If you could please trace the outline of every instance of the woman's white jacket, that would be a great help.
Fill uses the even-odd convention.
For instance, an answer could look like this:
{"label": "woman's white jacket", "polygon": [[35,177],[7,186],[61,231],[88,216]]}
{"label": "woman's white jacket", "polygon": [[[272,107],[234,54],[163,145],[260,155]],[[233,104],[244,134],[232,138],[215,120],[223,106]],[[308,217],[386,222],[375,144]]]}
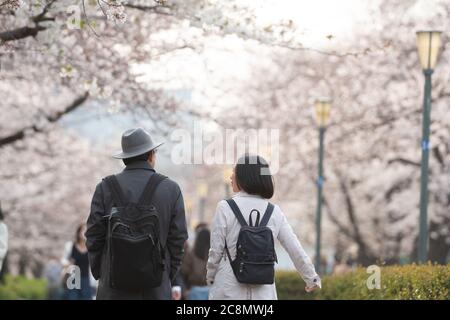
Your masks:
{"label": "woman's white jacket", "polygon": [[[275,283],[271,285],[248,285],[239,283],[234,276],[229,260],[226,256],[224,246],[226,241],[232,258],[234,259],[236,254],[236,246],[240,225],[226,201],[222,200],[218,204],[212,225],[211,236],[211,245],[207,267],[207,282],[212,284],[209,296],[210,299],[239,299],[243,300],[248,299],[277,299],[276,287]],[[275,207],[272,215],[267,225],[273,232],[274,239],[278,239],[289,255],[299,273],[309,287],[311,287],[315,284],[321,286],[319,278],[310,259],[304,250],[279,206],[275,205]],[[233,198],[248,223],[249,219],[249,214],[252,209],[257,209],[263,215],[267,207],[268,201],[258,196],[250,195],[243,192],[239,192]]]}

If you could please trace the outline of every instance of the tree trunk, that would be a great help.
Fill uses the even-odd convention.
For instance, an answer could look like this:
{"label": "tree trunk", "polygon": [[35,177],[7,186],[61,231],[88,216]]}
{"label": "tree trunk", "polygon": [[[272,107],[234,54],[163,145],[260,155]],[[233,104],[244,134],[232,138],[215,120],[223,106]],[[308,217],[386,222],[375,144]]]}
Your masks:
{"label": "tree trunk", "polygon": [[366,266],[373,264],[376,260],[376,258],[370,251],[369,247],[364,240],[359,228],[359,224],[355,213],[355,209],[352,197],[351,196],[350,191],[346,183],[340,174],[338,174],[338,177],[341,190],[344,196],[347,210],[348,217],[352,227],[353,231],[353,235],[354,239],[358,246],[357,260],[356,262],[361,265]]}
{"label": "tree trunk", "polygon": [[433,239],[431,236],[433,232],[437,232],[440,226],[437,223],[431,222],[429,228],[429,235],[430,233],[429,241],[429,245],[428,258],[431,262],[441,264],[447,264],[447,258],[450,253],[450,245],[446,241],[447,236],[439,233],[437,237]]}

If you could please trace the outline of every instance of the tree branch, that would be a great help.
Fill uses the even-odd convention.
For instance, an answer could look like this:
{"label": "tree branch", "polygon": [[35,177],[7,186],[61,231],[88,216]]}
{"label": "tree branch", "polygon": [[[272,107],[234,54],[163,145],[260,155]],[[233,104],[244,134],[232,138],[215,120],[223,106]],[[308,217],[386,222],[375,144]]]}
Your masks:
{"label": "tree branch", "polygon": [[[327,199],[323,194],[322,196],[322,202],[331,221],[337,227],[339,231],[343,233],[345,236],[354,241],[355,239],[354,235],[352,234],[351,230],[350,230],[340,222],[334,214],[332,209]],[[309,177],[313,184],[316,184],[315,176],[309,175]]]}
{"label": "tree branch", "polygon": [[373,257],[369,251],[369,248],[364,240],[362,236],[359,228],[359,224],[356,217],[355,212],[353,200],[350,194],[348,187],[341,174],[337,173],[337,175],[342,193],[343,193],[347,210],[348,217],[352,227],[355,242],[358,244],[359,248],[358,253],[358,257],[360,262],[365,265],[371,261]]}
{"label": "tree branch", "polygon": [[53,115],[45,117],[50,122],[56,122],[63,116],[73,111],[83,104],[88,98],[90,93],[86,92],[83,95],[75,99],[71,104],[61,111],[60,111]]}
{"label": "tree branch", "polygon": [[362,238],[360,232],[356,217],[355,218],[354,210],[354,206],[353,201],[350,195],[347,185],[344,180],[341,176],[338,176],[339,184],[342,192],[344,196],[346,206],[349,219],[353,228],[355,239],[358,242],[360,242]]}
{"label": "tree branch", "polygon": [[445,165],[445,163],[442,155],[438,147],[436,145],[432,150],[433,153],[435,157],[441,166],[442,167],[446,166]]}
{"label": "tree branch", "polygon": [[355,240],[354,236],[351,231],[340,222],[334,214],[330,205],[324,195],[323,198],[323,204],[324,206],[327,210],[328,215],[332,223],[334,223],[340,232],[350,239]]}
{"label": "tree branch", "polygon": [[52,0],[46,4],[41,13],[31,18],[31,20],[37,24],[40,22],[45,21],[49,21],[49,19],[54,20],[54,18],[49,18],[45,16],[50,8],[56,0]]}
{"label": "tree branch", "polygon": [[[334,51],[327,51],[314,48],[301,46],[302,45],[295,46],[285,43],[274,43],[272,44],[267,44],[270,46],[288,49],[294,51],[308,51],[317,53],[322,55],[329,56],[333,56],[341,58],[343,58],[351,56],[356,57],[366,55],[370,53],[375,50],[370,48],[366,48],[360,51],[348,52],[341,53]],[[380,48],[376,48],[377,50],[381,50]]]}
{"label": "tree branch", "polygon": [[138,10],[146,12],[151,12],[157,14],[170,16],[174,15],[172,13],[165,11],[161,11],[160,9],[162,8],[169,9],[173,8],[171,6],[163,5],[155,5],[151,6],[137,5],[131,3],[127,3],[123,6],[129,8]]}
{"label": "tree branch", "polygon": [[419,167],[421,166],[421,164],[417,162],[410,160],[402,158],[396,158],[388,160],[388,164],[391,164],[397,162],[404,164],[406,164]]}
{"label": "tree branch", "polygon": [[[46,116],[45,118],[48,122],[53,123],[57,122],[61,117],[73,111],[84,103],[88,99],[89,93],[87,92],[81,96],[77,98],[70,104],[64,109],[60,111],[55,114]],[[30,130],[34,132],[42,132],[43,130],[39,128],[35,125],[31,125],[21,129],[20,130],[5,137],[0,138],[0,148],[6,145],[11,144],[17,141],[25,138],[26,132]]]}
{"label": "tree branch", "polygon": [[0,41],[5,42],[17,40],[29,37],[35,37],[38,33],[39,32],[44,30],[47,28],[38,25],[34,27],[23,27],[11,30],[5,31],[0,33]]}
{"label": "tree branch", "polygon": [[54,21],[54,17],[47,17],[46,15],[51,6],[56,0],[52,0],[45,5],[41,13],[35,16],[31,17],[31,20],[35,23],[35,27],[29,27],[27,26],[5,31],[0,33],[0,38],[1,42],[13,41],[29,37],[35,37],[39,32],[48,29],[45,27],[38,24],[46,21]]}
{"label": "tree branch", "polygon": [[412,178],[408,177],[407,178],[396,183],[391,186],[386,192],[384,196],[387,202],[391,201],[392,197],[394,194],[394,193],[402,191],[404,189],[409,188],[409,187],[411,183],[411,179]]}

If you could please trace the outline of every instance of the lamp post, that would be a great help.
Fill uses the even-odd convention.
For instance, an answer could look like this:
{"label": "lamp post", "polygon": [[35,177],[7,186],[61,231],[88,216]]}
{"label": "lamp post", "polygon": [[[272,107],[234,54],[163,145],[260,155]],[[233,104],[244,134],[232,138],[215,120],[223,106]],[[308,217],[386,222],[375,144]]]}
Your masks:
{"label": "lamp post", "polygon": [[201,181],[197,187],[197,194],[199,198],[199,223],[204,222],[205,205],[206,197],[208,193],[208,185],[205,181]]}
{"label": "lamp post", "polygon": [[420,31],[416,33],[418,53],[425,78],[424,92],[423,109],[422,136],[421,182],[420,197],[419,237],[418,250],[418,261],[422,263],[426,262],[427,258],[428,227],[427,218],[428,192],[428,167],[430,143],[429,145],[430,123],[431,99],[431,77],[437,62],[439,49],[441,42],[440,37],[441,31]]}
{"label": "lamp post", "polygon": [[230,198],[231,194],[230,189],[230,178],[232,174],[233,169],[230,167],[226,167],[223,172],[223,180],[225,187],[225,196],[227,199]]}
{"label": "lamp post", "polygon": [[321,212],[323,199],[322,194],[322,189],[324,181],[323,172],[324,139],[325,130],[329,120],[330,113],[331,103],[330,99],[326,98],[322,98],[317,100],[315,104],[316,118],[319,129],[319,152],[318,175],[317,181],[318,195],[317,201],[316,222],[316,259],[315,263],[316,271],[320,273],[321,257]]}

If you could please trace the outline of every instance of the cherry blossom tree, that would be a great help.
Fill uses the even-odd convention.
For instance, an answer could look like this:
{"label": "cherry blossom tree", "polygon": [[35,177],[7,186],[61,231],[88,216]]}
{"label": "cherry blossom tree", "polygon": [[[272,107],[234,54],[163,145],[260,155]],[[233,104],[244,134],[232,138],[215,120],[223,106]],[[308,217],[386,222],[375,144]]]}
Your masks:
{"label": "cherry blossom tree", "polygon": [[[281,190],[278,196],[282,199],[297,199],[300,208],[308,211],[309,223],[300,231],[311,244],[314,240],[313,228],[316,198],[315,193],[317,153],[317,132],[313,117],[313,99],[325,95],[333,98],[332,122],[326,133],[326,167],[324,240],[323,245],[329,248],[341,238],[349,245],[353,243],[357,246],[357,261],[366,265],[377,261],[398,262],[400,257],[410,256],[414,259],[418,230],[422,88],[423,81],[416,51],[414,31],[419,28],[448,29],[448,4],[443,1],[435,1],[429,17],[422,17],[424,2],[418,1],[376,2],[371,9],[372,24],[358,27],[350,46],[355,48],[342,52],[322,50],[304,50],[289,46],[274,46],[271,42],[273,63],[256,67],[252,78],[259,80],[246,83],[230,92],[242,97],[238,102],[242,107],[231,105],[216,119],[225,127],[280,128],[282,133],[281,154],[283,164],[276,180]],[[429,208],[430,260],[445,263],[449,250],[449,223],[448,202],[449,178],[448,112],[449,92],[445,85],[448,81],[448,49],[444,46],[433,80],[432,141],[432,156],[430,172],[430,204]],[[448,35],[443,34],[443,44],[448,43]]]}
{"label": "cherry blossom tree", "polygon": [[177,42],[147,41],[152,34],[165,29],[177,22],[176,18],[163,14],[161,20],[157,11],[147,12],[130,8],[136,15],[129,15],[127,24],[121,24],[124,18],[120,13],[122,9],[111,2],[104,4],[106,16],[99,7],[86,2],[84,15],[80,2],[70,1],[8,1],[0,5],[0,64],[0,89],[2,118],[0,122],[1,199],[11,231],[10,260],[14,268],[21,261],[28,261],[27,272],[32,268],[37,275],[41,264],[48,256],[61,253],[64,241],[71,240],[77,223],[86,218],[93,189],[102,177],[118,169],[108,162],[104,153],[92,152],[88,143],[60,126],[59,121],[67,115],[85,105],[89,106],[93,102],[102,105],[107,112],[137,113],[158,123],[174,126],[178,120],[177,110],[178,104],[172,97],[161,90],[153,90],[139,79],[139,69],[134,67],[144,60],[153,59],[173,51],[189,49],[189,44],[182,39]]}
{"label": "cherry blossom tree", "polygon": [[[117,169],[102,152],[93,152],[87,142],[59,125],[64,116],[96,103],[108,112],[130,114],[152,120],[155,130],[166,135],[192,117],[227,128],[274,128],[280,130],[280,170],[276,177],[278,200],[305,243],[314,244],[314,218],[316,199],[317,132],[312,107],[315,97],[327,95],[333,98],[332,120],[326,132],[324,246],[329,249],[339,246],[356,246],[357,260],[364,265],[379,260],[391,262],[415,252],[418,212],[422,79],[415,46],[414,31],[419,28],[448,29],[450,7],[444,0],[372,1],[366,4],[367,17],[353,26],[351,38],[338,35],[331,24],[308,33],[301,23],[309,13],[295,17],[295,1],[266,1],[260,6],[249,0],[86,1],[66,0],[0,0],[0,157],[1,201],[11,228],[12,264],[34,259],[35,270],[51,250],[55,254],[72,235],[76,223],[86,217],[93,188],[101,177]],[[439,64],[433,77],[432,148],[430,167],[430,258],[441,263],[449,251],[449,145],[448,100],[448,46],[444,44]],[[219,166],[203,166],[195,175],[215,185],[223,183]],[[191,101],[180,100],[173,92],[186,88],[191,94]],[[197,180],[192,179],[183,187],[194,197]],[[221,198],[222,191],[215,190],[211,199]],[[308,39],[312,32],[319,42]],[[443,44],[448,43],[448,35],[444,34]],[[215,209],[210,200],[208,211]]]}

